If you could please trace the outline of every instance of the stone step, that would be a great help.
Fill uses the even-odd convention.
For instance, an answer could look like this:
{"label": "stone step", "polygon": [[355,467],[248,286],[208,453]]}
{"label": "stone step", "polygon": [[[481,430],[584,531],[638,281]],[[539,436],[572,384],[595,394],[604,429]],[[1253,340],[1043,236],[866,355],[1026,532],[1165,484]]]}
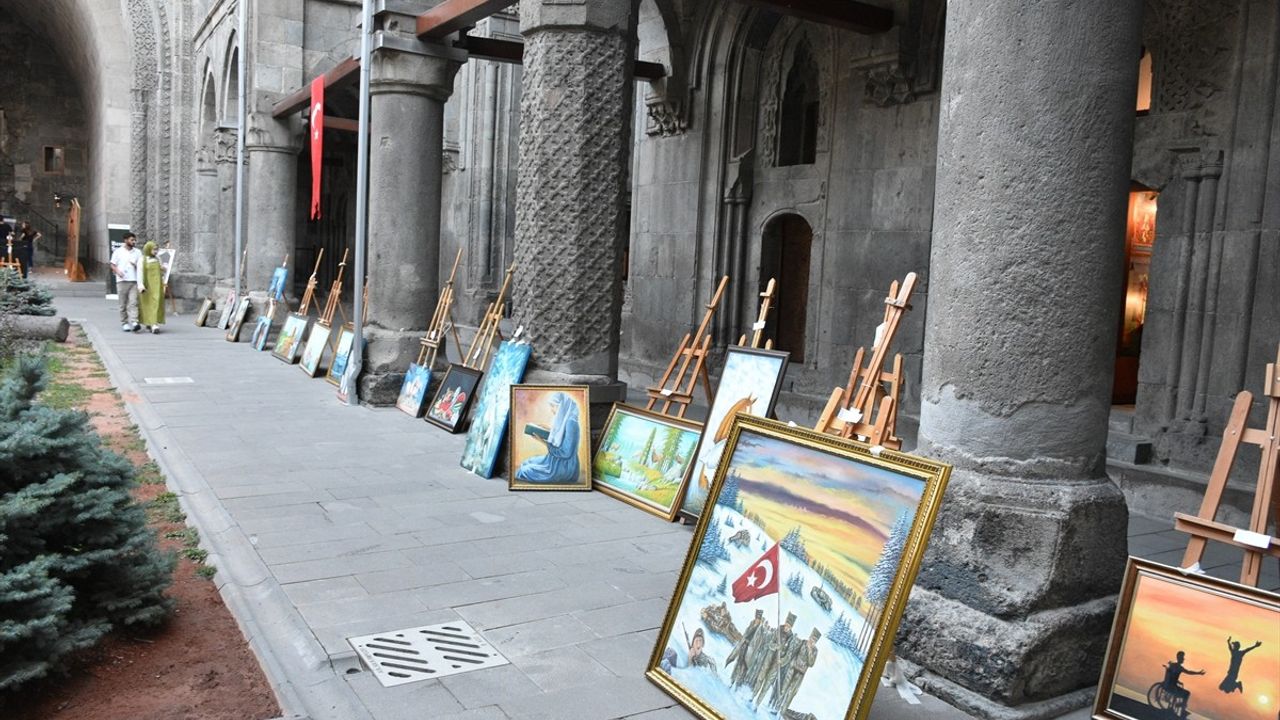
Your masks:
{"label": "stone step", "polygon": [[1112,432],[1131,433],[1133,429],[1134,415],[1134,410],[1130,407],[1113,407],[1110,412],[1109,419],[1109,430]]}
{"label": "stone step", "polygon": [[1147,438],[1134,435],[1112,429],[1108,436],[1106,446],[1107,457],[1113,459],[1136,465],[1150,462],[1152,455],[1152,441]]}

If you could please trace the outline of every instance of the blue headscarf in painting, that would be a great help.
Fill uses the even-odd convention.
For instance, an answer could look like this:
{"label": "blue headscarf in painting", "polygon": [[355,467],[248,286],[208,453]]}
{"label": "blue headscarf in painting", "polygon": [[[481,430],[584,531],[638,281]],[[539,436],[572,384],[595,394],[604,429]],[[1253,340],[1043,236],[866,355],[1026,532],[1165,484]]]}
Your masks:
{"label": "blue headscarf in painting", "polygon": [[529,459],[522,463],[516,473],[516,480],[532,483],[575,484],[579,479],[578,447],[580,432],[579,409],[571,397],[564,392],[556,392],[550,396],[550,402],[558,408],[547,438],[547,454]]}

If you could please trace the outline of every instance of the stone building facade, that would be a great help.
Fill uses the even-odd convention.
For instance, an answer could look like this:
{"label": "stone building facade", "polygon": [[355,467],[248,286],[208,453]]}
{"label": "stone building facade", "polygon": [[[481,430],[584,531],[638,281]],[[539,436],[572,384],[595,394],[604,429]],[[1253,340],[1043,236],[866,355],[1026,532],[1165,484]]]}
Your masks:
{"label": "stone building facade", "polygon": [[[770,335],[793,356],[777,415],[808,425],[832,387],[845,383],[856,347],[871,345],[889,283],[915,271],[921,279],[895,349],[905,355],[907,382],[900,429],[910,446],[955,464],[956,475],[899,644],[932,691],[983,716],[1038,718],[1081,704],[1090,693],[1123,562],[1125,509],[1158,517],[1196,507],[1234,393],[1257,388],[1280,339],[1280,114],[1280,9],[1273,0],[1138,0],[1027,4],[976,0],[886,0],[888,28],[862,32],[788,14],[784,2],[724,0],[525,0],[477,23],[472,36],[524,42],[523,66],[473,58],[453,40],[418,42],[414,16],[437,3],[419,0],[386,7],[376,21],[369,242],[370,324],[362,397],[379,403],[393,397],[457,250],[464,250],[454,316],[473,326],[516,261],[512,314],[538,347],[537,378],[591,383],[601,399],[652,383],[724,274],[733,279],[712,331],[722,349],[754,321],[757,293],[770,277],[781,283]],[[73,85],[86,122],[66,125],[66,146],[86,149],[80,192],[95,260],[105,257],[107,223],[124,223],[180,250],[179,296],[199,299],[233,283],[238,79],[247,74],[247,286],[260,294],[275,266],[288,255],[297,290],[324,249],[319,279],[327,287],[353,237],[355,135],[327,132],[321,220],[308,221],[310,162],[304,113],[274,114],[273,105],[357,51],[359,3],[348,0],[249,0],[248,38],[237,36],[237,0],[48,0],[39,4],[0,0],[0,27],[49,41],[60,66],[47,75]],[[51,122],[30,99],[2,98],[6,118],[23,118],[0,141],[30,146],[18,129]],[[1243,457],[1227,513],[1247,514],[1255,457]],[[0,155],[0,203],[17,198],[16,166],[34,162]],[[328,113],[354,119],[356,98],[349,86],[327,95]],[[662,65],[661,80],[634,80],[632,58]],[[8,38],[0,51],[30,58],[30,46]]]}

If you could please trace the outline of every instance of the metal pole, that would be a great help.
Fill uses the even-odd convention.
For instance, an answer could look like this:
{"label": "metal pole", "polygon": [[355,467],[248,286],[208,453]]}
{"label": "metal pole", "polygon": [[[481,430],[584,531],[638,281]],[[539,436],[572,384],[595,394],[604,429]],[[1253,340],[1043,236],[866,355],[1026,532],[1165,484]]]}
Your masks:
{"label": "metal pole", "polygon": [[369,143],[371,62],[373,23],[373,0],[363,0],[362,7],[358,139],[355,218],[355,260],[353,288],[353,341],[347,368],[341,380],[340,391],[344,394],[348,405],[358,405],[358,378],[362,369],[364,320],[364,295],[366,255],[369,175]]}
{"label": "metal pole", "polygon": [[245,166],[245,156],[247,121],[247,32],[248,0],[239,0],[238,34],[239,38],[238,61],[238,90],[239,96],[236,168],[235,228],[234,275],[234,287],[238,303],[241,296],[241,278],[243,270],[241,264],[244,244]]}

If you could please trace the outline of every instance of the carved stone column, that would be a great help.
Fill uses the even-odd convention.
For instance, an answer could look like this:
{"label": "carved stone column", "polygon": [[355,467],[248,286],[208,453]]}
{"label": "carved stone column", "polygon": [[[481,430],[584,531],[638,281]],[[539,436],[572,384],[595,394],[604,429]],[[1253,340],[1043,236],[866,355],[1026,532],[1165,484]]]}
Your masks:
{"label": "carved stone column", "polygon": [[[298,151],[293,130],[288,122],[274,119],[269,114],[254,112],[249,117],[249,133],[246,143],[247,173],[245,247],[248,252],[246,279],[248,292],[266,293],[274,269],[289,255],[291,268],[295,261]],[[234,248],[234,227],[231,240]]]}
{"label": "carved stone column", "polygon": [[630,0],[523,0],[520,7],[521,31],[525,38],[515,241],[514,319],[529,332],[535,346],[533,379],[539,382],[592,384],[592,405],[620,399],[626,390],[616,382],[622,290],[621,270],[622,240],[628,228],[625,201],[633,99],[631,64],[634,21]]}
{"label": "carved stone column", "polygon": [[365,327],[368,344],[361,380],[361,399],[374,405],[395,403],[408,365],[415,360],[439,295],[444,106],[453,89],[453,77],[466,55],[440,45],[418,42],[412,35],[413,17],[385,12],[377,20],[380,35],[386,43],[375,55],[371,69],[370,188],[368,230],[369,324]]}
{"label": "carved stone column", "polygon": [[220,284],[234,284],[234,240],[236,151],[239,133],[230,129],[217,129],[214,139],[214,159],[217,177],[217,215],[213,228],[213,254],[214,262],[213,273]]}
{"label": "carved stone column", "polygon": [[194,221],[192,229],[192,239],[187,261],[191,274],[199,276],[213,276],[216,264],[216,246],[218,234],[218,216],[220,205],[218,169],[214,161],[214,150],[209,147],[202,147],[196,154],[193,188],[193,203]]}
{"label": "carved stone column", "polygon": [[1132,143],[1141,3],[1136,1],[1075,3],[1059,0],[1028,4],[979,0],[951,0],[948,7],[937,167],[937,182],[918,452],[955,464],[955,471],[903,628],[900,652],[928,669],[920,680],[935,693],[983,718],[1049,718],[1092,700],[1126,556],[1127,513],[1123,496],[1103,472],[1123,262],[1123,235]]}

